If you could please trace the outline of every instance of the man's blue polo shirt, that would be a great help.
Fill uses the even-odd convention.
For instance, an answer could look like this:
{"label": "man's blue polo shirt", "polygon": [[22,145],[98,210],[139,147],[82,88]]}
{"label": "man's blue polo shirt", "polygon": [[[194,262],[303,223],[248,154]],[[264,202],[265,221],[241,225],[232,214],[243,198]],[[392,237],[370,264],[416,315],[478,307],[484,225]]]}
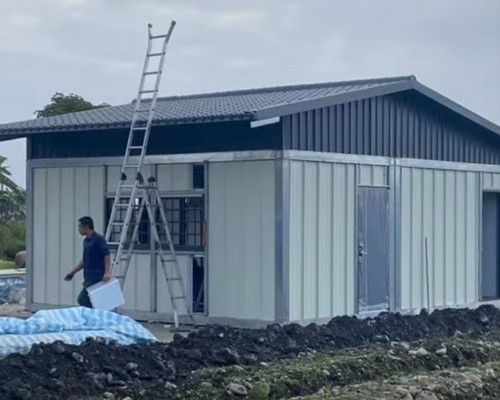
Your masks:
{"label": "man's blue polo shirt", "polygon": [[104,260],[105,256],[110,254],[109,248],[104,237],[95,232],[93,232],[91,236],[84,239],[83,246],[84,278],[85,284],[93,284],[102,280],[105,270],[105,262]]}

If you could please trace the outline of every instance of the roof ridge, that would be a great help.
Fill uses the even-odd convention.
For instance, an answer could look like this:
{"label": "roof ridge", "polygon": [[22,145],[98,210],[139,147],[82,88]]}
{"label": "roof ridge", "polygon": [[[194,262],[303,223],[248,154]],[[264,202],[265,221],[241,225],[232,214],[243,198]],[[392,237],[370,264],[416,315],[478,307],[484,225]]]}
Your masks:
{"label": "roof ridge", "polygon": [[[408,80],[416,80],[415,75],[405,75],[403,76],[397,76],[380,78],[360,79],[355,80],[333,81],[317,83],[294,84],[269,87],[262,87],[250,89],[241,89],[203,93],[199,93],[183,95],[177,95],[158,97],[156,101],[182,100],[187,99],[204,98],[218,96],[232,96],[256,93],[266,93],[276,91],[287,91],[305,89],[312,89],[326,87],[373,83],[381,83]],[[134,103],[135,99],[131,101]]]}

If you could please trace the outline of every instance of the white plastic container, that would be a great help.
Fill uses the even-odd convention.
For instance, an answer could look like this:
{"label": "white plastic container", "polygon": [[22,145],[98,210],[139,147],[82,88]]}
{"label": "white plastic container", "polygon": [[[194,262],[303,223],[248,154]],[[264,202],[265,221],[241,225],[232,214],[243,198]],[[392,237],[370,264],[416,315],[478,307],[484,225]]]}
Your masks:
{"label": "white plastic container", "polygon": [[93,308],[97,309],[108,310],[112,310],[124,304],[125,302],[122,291],[120,287],[119,281],[114,278],[107,282],[102,281],[87,288],[88,295],[92,304]]}

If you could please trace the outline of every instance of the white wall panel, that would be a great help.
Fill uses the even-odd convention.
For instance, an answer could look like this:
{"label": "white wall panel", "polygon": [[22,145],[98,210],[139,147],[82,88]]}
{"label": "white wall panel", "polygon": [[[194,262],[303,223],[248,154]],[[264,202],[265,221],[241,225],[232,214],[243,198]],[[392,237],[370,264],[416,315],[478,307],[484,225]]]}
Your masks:
{"label": "white wall panel", "polygon": [[[290,173],[290,299],[290,320],[297,321],[329,317],[333,315],[352,314],[355,310],[355,209],[356,177],[354,165],[300,161],[292,161]],[[383,175],[373,174],[369,169],[365,169],[366,175],[362,180],[367,183],[377,181],[385,185]]]}
{"label": "white wall panel", "polygon": [[273,161],[241,161],[233,162],[209,163],[209,249],[208,272],[209,276],[208,307],[210,316],[249,319],[272,320],[274,316],[275,302],[275,218],[274,214],[275,200],[275,170]]}
{"label": "white wall panel", "polygon": [[80,167],[78,168],[40,168],[34,170],[34,187],[35,199],[33,235],[34,244],[33,251],[33,302],[41,304],[66,305],[76,304],[76,297],[81,289],[82,273],[78,274],[72,283],[68,283],[63,280],[64,276],[81,260],[83,253],[83,238],[77,233],[78,218],[85,215],[89,215],[94,219],[96,231],[103,232],[104,178],[104,167]]}
{"label": "white wall panel", "polygon": [[[171,302],[170,295],[166,281],[164,271],[163,271],[159,257],[158,256],[157,263],[157,298],[156,311],[160,313],[169,314],[173,314],[173,308]],[[188,255],[179,255],[178,258],[180,268],[187,297],[187,303],[192,305],[191,286],[191,278],[192,256]],[[183,301],[177,301],[179,315],[186,315],[187,311]],[[173,281],[174,293],[175,296],[180,295],[181,291],[177,284]],[[171,268],[170,276],[175,276],[174,267],[172,263],[167,265]]]}
{"label": "white wall panel", "polygon": [[[419,310],[424,307],[428,307],[428,296],[431,307],[453,306],[477,301],[477,292],[479,229],[480,174],[471,172],[412,168],[401,168],[401,306],[403,310]],[[427,238],[427,246],[428,266],[426,262],[425,239]],[[430,276],[427,280],[427,269]]]}
{"label": "white wall panel", "polygon": [[184,191],[192,189],[192,164],[161,164],[157,166],[157,179],[160,190],[180,190]]}
{"label": "white wall panel", "polygon": [[132,256],[123,291],[125,300],[125,304],[121,307],[128,310],[147,311],[151,311],[151,275],[150,256],[146,253],[137,253]]}

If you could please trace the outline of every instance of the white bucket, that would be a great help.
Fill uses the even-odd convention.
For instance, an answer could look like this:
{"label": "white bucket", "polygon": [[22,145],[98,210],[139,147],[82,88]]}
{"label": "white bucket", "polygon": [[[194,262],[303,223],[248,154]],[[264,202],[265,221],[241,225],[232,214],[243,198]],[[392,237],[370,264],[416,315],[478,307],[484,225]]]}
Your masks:
{"label": "white bucket", "polygon": [[124,304],[125,302],[122,291],[120,287],[119,281],[116,279],[112,279],[107,282],[102,281],[87,288],[88,295],[92,304],[93,308],[97,309],[108,310],[112,310]]}

